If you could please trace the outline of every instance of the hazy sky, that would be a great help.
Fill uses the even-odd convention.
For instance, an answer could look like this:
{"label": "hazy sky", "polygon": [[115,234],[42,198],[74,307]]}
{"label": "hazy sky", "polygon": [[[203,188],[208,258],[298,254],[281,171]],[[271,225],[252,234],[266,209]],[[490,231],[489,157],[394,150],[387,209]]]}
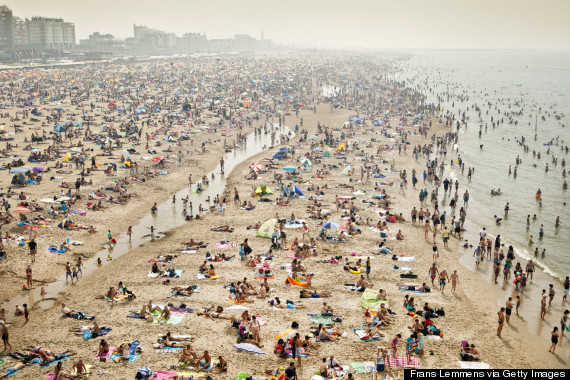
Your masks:
{"label": "hazy sky", "polygon": [[38,16],[61,17],[76,24],[77,42],[93,32],[111,33],[120,38],[132,36],[132,23],[141,24],[181,35],[186,32],[206,32],[209,38],[227,38],[239,33],[245,33],[260,39],[261,29],[267,38],[277,43],[304,46],[351,48],[505,48],[570,49],[570,0],[343,0],[199,0],[0,0],[0,4],[8,5],[16,16],[25,17]]}

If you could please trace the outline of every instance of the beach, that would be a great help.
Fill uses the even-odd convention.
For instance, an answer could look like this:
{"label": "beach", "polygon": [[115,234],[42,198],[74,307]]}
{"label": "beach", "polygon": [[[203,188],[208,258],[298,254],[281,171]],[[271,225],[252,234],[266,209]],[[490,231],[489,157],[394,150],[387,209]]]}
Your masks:
{"label": "beach", "polygon": [[[410,223],[413,207],[433,210],[433,203],[419,204],[418,191],[423,188],[434,191],[434,181],[421,178],[428,161],[438,157],[436,140],[449,147],[450,158],[455,136],[434,105],[427,108],[422,95],[397,84],[384,82],[382,74],[392,70],[373,56],[353,61],[351,54],[292,54],[250,58],[176,59],[127,65],[115,63],[95,64],[88,69],[49,69],[45,71],[5,73],[3,81],[17,80],[19,90],[4,94],[5,132],[15,123],[23,130],[6,137],[14,147],[4,153],[3,164],[19,158],[25,161],[34,147],[43,151],[48,145],[24,143],[32,132],[51,131],[62,123],[68,135],[78,121],[77,134],[59,142],[47,141],[59,149],[48,162],[24,164],[44,168],[41,184],[12,188],[15,194],[8,198],[15,219],[2,227],[2,234],[29,240],[31,231],[16,225],[20,217],[14,211],[22,201],[37,201],[45,210],[19,214],[47,221],[36,222],[38,253],[33,264],[27,247],[10,238],[3,242],[6,259],[0,261],[1,289],[13,351],[24,352],[26,346],[40,346],[78,353],[62,363],[66,371],[80,358],[96,372],[117,379],[133,378],[139,367],[170,371],[164,379],[173,378],[175,372],[200,372],[178,367],[181,350],[156,353],[157,338],[167,333],[193,336],[192,346],[200,357],[206,349],[214,360],[221,356],[227,360],[227,373],[210,373],[213,379],[230,379],[240,372],[269,379],[295,360],[299,379],[312,379],[324,358],[333,357],[359,380],[374,377],[361,363],[375,362],[378,347],[389,349],[396,334],[408,339],[415,319],[403,305],[405,296],[414,297],[416,310],[443,309],[445,315],[432,319],[440,334],[426,334],[424,355],[412,354],[416,368],[461,368],[462,341],[477,345],[481,363],[493,368],[566,368],[568,364],[568,337],[561,337],[555,356],[547,351],[552,327],[558,325],[564,308],[561,285],[544,321],[540,320],[540,290],[547,287],[551,277],[537,273],[527,288],[519,311],[503,329],[502,338],[497,337],[497,314],[508,296],[518,296],[511,279],[499,289],[491,280],[493,260],[485,260],[475,269],[474,247],[463,248],[463,240],[452,236],[444,248],[441,229],[437,229],[438,271],[457,272],[459,281],[454,293],[449,282],[443,292],[427,273],[434,262],[432,228],[425,239],[423,225]],[[341,335],[300,360],[275,355],[276,338],[295,326],[302,339],[317,327],[307,314],[320,314],[323,301],[332,307]],[[61,303],[95,317],[98,324],[112,329],[104,337],[111,347],[138,340],[143,351],[135,362],[118,363],[94,359],[101,338],[85,340],[69,331],[70,327],[91,326],[92,322],[61,317]],[[373,294],[385,289],[392,323],[378,328],[384,338],[365,342],[352,330],[364,328],[366,308],[361,303],[364,293],[346,288],[360,279],[361,271]],[[235,349],[237,331],[230,320],[196,315],[206,307],[223,306],[225,316],[240,318],[243,310],[226,310],[241,305],[265,322],[260,328],[263,355]],[[83,167],[67,166],[55,168],[74,147],[86,157],[86,168],[94,155],[98,170],[83,178],[94,183],[80,187],[81,198],[68,205],[75,212],[65,216],[47,214],[53,203],[40,202],[59,194],[65,181],[73,193]],[[237,305],[228,287],[246,279],[257,293],[263,280],[254,279],[257,270],[245,263],[271,248],[274,256],[269,262],[271,292],[263,299],[251,293],[245,303]],[[304,220],[314,244],[301,261],[305,275],[314,274],[309,287],[285,284],[295,253],[294,240],[309,244],[301,224],[290,220]],[[126,316],[148,304],[195,309],[191,312],[174,310],[173,323],[154,323]],[[273,219],[284,219],[285,249],[272,248],[272,240],[247,227]],[[175,256],[159,269],[183,270],[178,278],[149,277],[153,260],[166,255]],[[64,285],[67,261],[73,265],[80,255],[86,267],[75,283]],[[54,368],[28,364],[15,377],[44,379]],[[103,299],[111,287],[117,288],[120,281],[137,297],[130,301],[124,292],[116,304]],[[386,210],[396,218],[384,227],[389,254],[380,253],[381,236],[377,224],[387,221]],[[19,112],[36,108],[43,114],[36,123],[26,119],[10,121]],[[173,296],[173,287],[196,285],[200,290],[187,297]],[[186,194],[193,203],[192,220],[178,222],[189,205],[173,194]],[[331,291],[331,297],[300,299],[300,290]],[[402,292],[399,283],[429,285],[430,292]],[[82,242],[61,254],[47,252],[50,245],[59,247],[68,240]],[[440,187],[438,212],[448,212],[447,227],[453,213]],[[14,313],[14,299],[20,307],[25,300],[30,310],[29,322]],[[207,269],[213,264],[217,279],[198,278],[205,259]],[[293,309],[275,307],[275,296],[304,306]],[[4,193],[8,189],[13,174],[9,168],[0,173]],[[403,377],[404,366],[390,367],[381,376]],[[285,198],[281,186],[297,187],[303,195]],[[27,265],[33,269],[34,290],[25,290]],[[84,227],[73,230],[56,227],[66,218]],[[461,232],[476,246],[478,232],[474,227]],[[252,251],[243,261],[238,251],[246,238]],[[7,101],[16,94],[28,94],[33,103],[20,107],[27,100]],[[63,81],[69,96],[51,101]],[[87,203],[103,199],[104,210],[89,210]],[[224,186],[208,187],[202,176],[213,182],[224,176]],[[400,278],[406,272],[393,266],[410,267],[417,278]],[[42,123],[46,115],[58,109],[59,120]],[[128,195],[123,204],[108,202],[109,196]],[[186,250],[190,238],[206,247]],[[211,200],[193,191],[200,182]],[[206,261],[220,255],[234,256],[229,261]],[[465,178],[458,178],[460,199],[465,190]],[[98,139],[85,131],[101,126]],[[399,341],[397,356],[405,355],[404,341]],[[364,274],[366,258],[370,258],[370,275]],[[24,88],[36,82],[35,96]],[[336,222],[338,227],[322,229],[325,222]],[[233,170],[221,171],[220,158]],[[242,150],[241,162],[228,162]],[[411,178],[415,169],[419,181],[414,188]],[[125,233],[134,225],[133,243]],[[211,230],[228,225],[233,232]],[[397,261],[398,257],[414,257],[413,261]],[[118,153],[132,146],[136,153]],[[151,207],[156,203],[160,207],[153,217]],[[321,232],[336,239],[318,239]],[[281,151],[287,153],[282,159],[273,158]],[[420,147],[424,150],[416,156],[412,149]],[[100,189],[104,195],[88,199]],[[214,192],[224,203],[214,203]],[[22,191],[27,199],[14,199]],[[130,167],[137,162],[138,176]],[[17,360],[7,356],[9,367]],[[330,86],[343,90],[322,91]],[[342,232],[346,242],[336,241]],[[146,166],[153,174],[142,175]],[[94,116],[88,122],[79,116]],[[198,211],[200,202],[208,211]],[[43,285],[48,294],[38,294]]]}

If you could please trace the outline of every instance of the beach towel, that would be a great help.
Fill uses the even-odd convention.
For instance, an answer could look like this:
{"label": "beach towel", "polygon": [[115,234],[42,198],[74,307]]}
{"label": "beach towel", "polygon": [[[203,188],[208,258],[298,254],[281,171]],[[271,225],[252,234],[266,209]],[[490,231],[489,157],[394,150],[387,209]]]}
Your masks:
{"label": "beach towel", "polygon": [[[93,338],[92,333],[91,331],[86,331],[84,332],[83,333],[83,339],[86,340]],[[110,330],[111,332],[111,328],[103,328],[105,329],[101,329],[100,333],[97,336],[97,337],[107,335]]]}
{"label": "beach towel", "polygon": [[[206,374],[205,372],[178,372],[178,375],[183,376],[188,376],[186,377],[192,376],[195,378],[203,377],[207,375]],[[155,380],[153,377],[152,380]]]}
{"label": "beach towel", "polygon": [[157,278],[162,272],[155,273],[154,274],[151,270],[148,275],[149,278]]}
{"label": "beach towel", "polygon": [[133,318],[142,319],[146,319],[145,317],[141,317],[139,312],[129,312],[129,314],[127,314],[127,318]]}
{"label": "beach towel", "polygon": [[241,344],[236,344],[232,347],[234,347],[239,350],[241,350],[252,353],[261,354],[265,354],[265,352],[263,351],[258,347],[252,344],[246,343],[239,343]]}
{"label": "beach towel", "polygon": [[397,261],[404,262],[415,262],[415,257],[408,257],[402,256],[397,258]]}
{"label": "beach towel", "polygon": [[152,377],[151,380],[172,380],[178,374],[176,371],[162,370],[157,370],[153,372],[155,372],[155,376]]}
{"label": "beach towel", "polygon": [[371,337],[370,338],[366,332],[365,334],[365,329],[352,329],[355,334],[359,337],[361,341],[368,342],[381,340],[382,338],[378,336]]}
{"label": "beach towel", "polygon": [[376,297],[377,292],[374,290],[370,289],[366,289],[363,293],[361,297],[360,303],[363,308],[366,309],[377,310],[380,306],[380,304],[384,304],[388,309],[389,307],[389,301],[377,300]]}
{"label": "beach towel", "polygon": [[[128,360],[126,361],[132,362],[137,361],[140,355],[136,353],[136,348],[140,345],[140,341],[136,340],[131,343],[129,347],[130,356]],[[110,360],[114,361],[114,360],[119,357],[123,355],[119,353],[115,354],[111,354]]]}
{"label": "beach towel", "polygon": [[[172,311],[170,317],[166,322],[167,324],[176,325],[180,323],[184,319],[185,313],[173,312]],[[163,323],[166,321],[162,320],[159,320],[160,313],[159,311],[157,316],[156,312],[152,313],[154,314],[153,323]]]}
{"label": "beach towel", "polygon": [[185,253],[194,254],[198,251],[196,250],[182,250],[181,253]]}
{"label": "beach towel", "polygon": [[330,316],[324,316],[320,314],[308,314],[310,324],[315,324],[332,325],[332,317]]}
{"label": "beach towel", "polygon": [[362,363],[351,363],[352,368],[353,368],[356,373],[369,373],[376,372],[375,364],[372,362],[364,362]]}
{"label": "beach towel", "polygon": [[391,367],[413,368],[418,369],[419,367],[419,362],[418,358],[414,357],[412,357],[410,362],[408,362],[406,356],[402,355],[399,355],[395,357],[391,355],[389,355],[389,362]]}
{"label": "beach towel", "polygon": [[198,279],[200,280],[207,279],[214,280],[220,278],[220,277],[217,273],[213,276],[211,276],[207,277],[206,275],[199,273],[197,276]]}
{"label": "beach towel", "polygon": [[105,354],[101,356],[96,355],[92,358],[97,361],[101,359],[101,358],[110,359],[112,355],[112,353],[118,348],[116,347],[109,347],[109,351]]}
{"label": "beach towel", "polygon": [[420,290],[412,290],[404,289],[400,289],[401,292],[408,292],[415,293],[430,294],[430,292],[424,292]]}
{"label": "beach towel", "polygon": [[396,270],[411,271],[412,271],[412,268],[410,267],[402,267],[394,266],[393,269]]}
{"label": "beach towel", "polygon": [[154,351],[157,353],[173,353],[178,352],[184,348],[182,347],[163,347],[165,348],[157,349]]}
{"label": "beach towel", "polygon": [[286,283],[290,283],[289,284],[303,287],[307,287],[308,286],[306,282],[298,281],[294,279],[289,276],[288,276],[286,280]]}
{"label": "beach towel", "polygon": [[242,305],[248,303],[245,301],[240,302],[234,299],[228,298],[227,301],[232,304],[237,305]]}
{"label": "beach towel", "polygon": [[175,278],[179,278],[183,272],[183,270],[174,270],[174,276],[170,276],[169,273],[169,271],[166,271],[166,273],[162,274],[161,278],[162,277]]}
{"label": "beach towel", "polygon": [[195,311],[196,311],[196,309],[190,308],[185,308],[171,307],[168,309],[172,312],[183,313],[191,313]]}
{"label": "beach towel", "polygon": [[46,364],[42,364],[42,360],[39,358],[34,358],[32,361],[32,362],[41,366],[42,367],[48,367],[55,364],[59,362],[70,358],[70,356],[66,356],[64,357]]}
{"label": "beach towel", "polygon": [[458,361],[462,369],[478,370],[479,369],[490,369],[490,368],[489,364],[483,362],[471,361]]}
{"label": "beach towel", "polygon": [[[123,301],[127,299],[128,299],[128,294],[119,294],[121,295],[116,295],[114,296],[114,300],[118,302]],[[112,301],[111,298],[110,298],[106,296],[105,298],[104,296],[104,300],[110,302]]]}

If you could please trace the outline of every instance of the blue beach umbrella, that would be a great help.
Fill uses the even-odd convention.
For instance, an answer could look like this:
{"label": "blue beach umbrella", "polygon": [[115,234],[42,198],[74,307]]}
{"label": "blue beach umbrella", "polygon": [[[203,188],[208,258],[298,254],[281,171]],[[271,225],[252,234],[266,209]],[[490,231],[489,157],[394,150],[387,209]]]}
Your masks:
{"label": "blue beach umbrella", "polygon": [[338,229],[340,226],[340,224],[336,222],[332,221],[330,221],[326,223],[321,226],[325,229]]}

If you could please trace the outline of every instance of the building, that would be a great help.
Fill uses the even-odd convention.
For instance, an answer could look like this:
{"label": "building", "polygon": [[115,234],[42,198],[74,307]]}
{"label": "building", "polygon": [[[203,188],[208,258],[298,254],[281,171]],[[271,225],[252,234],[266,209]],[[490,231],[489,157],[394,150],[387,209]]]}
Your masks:
{"label": "building", "polygon": [[33,18],[31,20],[27,20],[28,34],[28,42],[30,48],[47,49],[72,49],[75,45],[75,24],[67,22],[60,18],[31,17]]}
{"label": "building", "polygon": [[102,34],[98,32],[95,32],[86,39],[80,40],[79,44],[79,48],[83,50],[102,51],[100,52],[120,50],[124,48],[124,43],[118,40],[111,34]]}
{"label": "building", "polygon": [[6,6],[0,6],[0,50],[8,50],[13,49],[14,45],[13,20],[12,10]]}
{"label": "building", "polygon": [[173,33],[169,33],[155,29],[149,28],[150,27],[133,24],[134,36],[132,42],[134,46],[143,49],[166,49],[178,47],[179,38]]}
{"label": "building", "polygon": [[185,33],[180,39],[180,48],[182,52],[187,53],[203,53],[208,51],[208,41],[206,35],[202,35],[198,33]]}
{"label": "building", "polygon": [[14,47],[17,49],[22,48],[26,48],[29,46],[28,29],[27,21],[19,17],[13,17],[13,22]]}

